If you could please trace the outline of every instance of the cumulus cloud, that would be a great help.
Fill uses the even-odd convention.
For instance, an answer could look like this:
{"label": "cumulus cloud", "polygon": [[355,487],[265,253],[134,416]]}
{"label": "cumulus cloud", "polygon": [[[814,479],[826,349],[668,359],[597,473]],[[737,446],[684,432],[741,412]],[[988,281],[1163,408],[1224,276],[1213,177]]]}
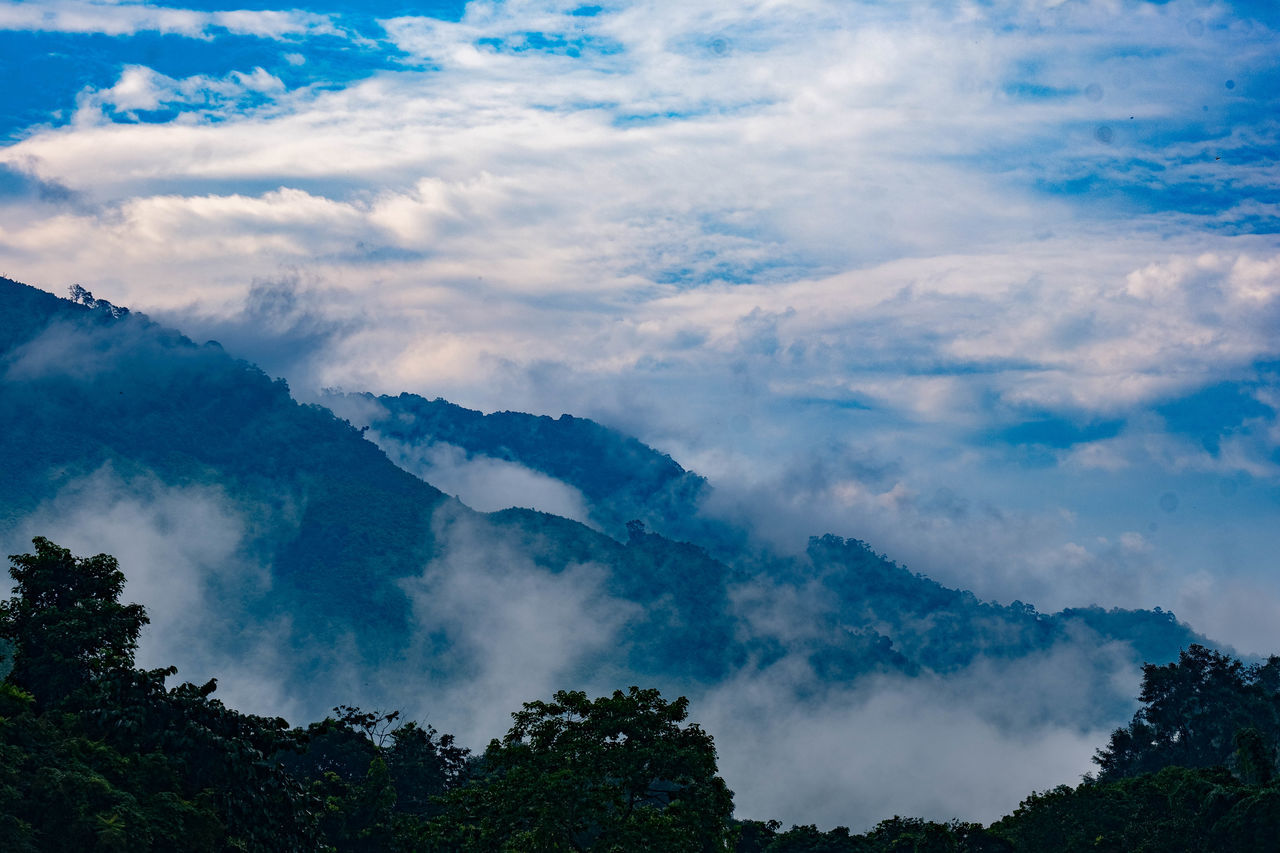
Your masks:
{"label": "cumulus cloud", "polygon": [[285,91],[284,83],[261,68],[255,68],[249,73],[236,71],[223,78],[198,75],[177,80],[143,66],[126,66],[118,81],[112,87],[98,91],[88,89],[81,93],[74,122],[87,124],[100,119],[104,109],[122,116],[135,119],[137,111],[153,111],[165,108],[209,107],[235,102],[249,96],[268,96]]}
{"label": "cumulus cloud", "polygon": [[[1172,91],[1204,70],[1203,41],[1188,47],[1183,6],[1136,4],[1132,21],[1097,2],[1030,9],[1009,3],[953,16],[932,9],[907,16],[842,4],[659,7],[642,3],[587,18],[540,4],[472,5],[459,22],[404,17],[382,22],[390,41],[431,66],[378,75],[340,90],[286,93],[263,71],[173,80],[131,65],[116,85],[83,99],[125,111],[181,102],[205,110],[243,90],[273,96],[272,108],[243,115],[229,102],[218,124],[78,127],[41,133],[15,147],[49,176],[105,197],[111,214],[8,223],[9,244],[50,272],[95,266],[91,257],[112,257],[117,300],[169,307],[182,300],[225,309],[243,295],[246,282],[288,266],[319,267],[353,285],[378,314],[379,339],[327,355],[333,380],[378,373],[386,387],[482,379],[514,352],[525,364],[545,360],[614,373],[648,362],[679,363],[676,340],[702,340],[697,350],[762,352],[723,326],[756,314],[777,315],[773,350],[797,375],[768,376],[770,390],[855,394],[926,417],[954,417],[987,392],[1014,405],[1104,410],[1169,392],[1267,353],[1262,319],[1274,312],[1274,249],[1266,242],[1195,232],[1183,211],[1138,219],[1139,232],[1080,227],[1068,198],[1034,193],[1029,158],[1064,168],[1111,168],[1111,159],[1059,132],[1119,97],[1175,122],[1183,104]],[[1108,50],[1139,35],[1169,51],[1139,78]],[[179,186],[260,184],[279,186],[259,192],[173,192]],[[1183,162],[1189,142],[1154,149],[1134,139],[1143,157]],[[1209,21],[1208,38],[1249,47],[1247,33]],[[187,288],[159,288],[164,271],[199,270]],[[1253,269],[1246,291],[1230,284],[1234,263]],[[1253,318],[1246,334],[1224,337],[1222,327]],[[997,23],[1029,28],[1035,35],[1001,36]],[[1205,280],[1228,282],[1189,300]],[[993,169],[986,156],[1013,160]]]}

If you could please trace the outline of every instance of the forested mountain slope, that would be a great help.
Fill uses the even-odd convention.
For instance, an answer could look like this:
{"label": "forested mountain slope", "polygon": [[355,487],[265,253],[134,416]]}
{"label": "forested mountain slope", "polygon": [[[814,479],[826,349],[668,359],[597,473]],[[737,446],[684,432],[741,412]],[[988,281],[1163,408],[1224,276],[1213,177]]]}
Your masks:
{"label": "forested mountain slope", "polygon": [[[264,582],[217,599],[224,612],[201,643],[234,645],[252,626],[287,625],[283,677],[299,696],[339,658],[402,685],[401,673],[443,684],[467,679],[497,654],[472,635],[487,618],[504,630],[541,606],[573,599],[576,609],[562,620],[585,619],[563,647],[559,673],[616,673],[619,679],[668,679],[684,684],[714,684],[745,667],[762,670],[786,659],[801,666],[807,690],[851,682],[868,673],[948,673],[980,659],[1016,659],[1067,644],[1096,650],[1117,639],[1129,643],[1132,662],[1169,660],[1198,637],[1167,613],[1090,610],[1045,615],[1024,604],[998,605],[911,573],[859,541],[824,535],[797,558],[741,550],[742,532],[696,518],[697,501],[707,482],[634,439],[582,418],[479,413],[410,395],[361,399],[383,414],[355,426],[321,406],[297,404],[286,385],[211,343],[202,344],[81,292],[70,302],[6,279],[0,281],[0,535],[11,542],[86,478],[153,479],[175,489],[197,487],[224,497],[230,513],[243,520],[236,557],[263,567]],[[572,520],[528,509],[479,514],[394,463],[358,429],[365,425],[404,447],[440,442],[520,464],[570,484],[588,498],[597,530]],[[1103,720],[1127,711],[1128,696],[1112,692],[1096,705]],[[506,611],[484,599],[485,582],[506,599]]]}
{"label": "forested mountain slope", "polygon": [[6,280],[0,283],[2,325],[0,404],[0,516],[9,526],[64,487],[107,466],[122,477],[144,472],[170,484],[215,483],[262,522],[263,530],[253,545],[272,566],[278,584],[274,606],[307,608],[317,615],[391,627],[408,616],[401,596],[388,594],[385,581],[430,557],[434,545],[429,519],[447,496],[390,463],[383,454],[325,408],[296,404],[285,385],[212,344],[200,345],[141,316],[101,304],[76,304]]}
{"label": "forested mountain slope", "polygon": [[590,522],[615,538],[626,539],[626,524],[637,520],[670,538],[696,541],[721,555],[744,545],[744,532],[699,514],[699,507],[711,488],[705,478],[686,470],[668,456],[623,433],[588,419],[562,414],[557,418],[507,411],[486,414],[439,399],[431,400],[406,392],[396,396],[329,392],[322,401],[341,414],[351,413],[353,424],[369,428],[367,435],[399,464],[431,481],[440,451],[456,447],[470,460],[497,460],[514,463],[575,488],[584,498]]}

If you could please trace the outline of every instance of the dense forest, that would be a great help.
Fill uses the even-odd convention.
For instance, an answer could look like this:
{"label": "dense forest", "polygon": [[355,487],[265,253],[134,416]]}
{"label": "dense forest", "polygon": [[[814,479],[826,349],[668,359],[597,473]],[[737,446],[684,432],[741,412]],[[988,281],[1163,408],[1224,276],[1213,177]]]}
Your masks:
{"label": "dense forest", "polygon": [[636,687],[593,699],[573,690],[523,704],[507,733],[473,755],[447,735],[402,719],[397,711],[367,711],[340,703],[327,718],[304,727],[238,712],[214,697],[217,683],[167,685],[176,669],[135,669],[134,656],[148,614],[142,606],[120,602],[126,577],[111,555],[80,557],[44,538],[35,538],[32,552],[10,557],[14,595],[0,606],[0,634],[6,650],[0,697],[0,848],[9,851],[660,851],[781,853],[785,851],[1275,851],[1280,831],[1280,657],[1249,665],[1196,644],[1182,651],[1176,662],[1144,666],[1140,710],[1097,753],[1098,772],[1077,786],[1030,793],[1014,812],[989,826],[892,816],[864,834],[735,818],[732,794],[718,774],[713,736],[690,719],[689,702]]}

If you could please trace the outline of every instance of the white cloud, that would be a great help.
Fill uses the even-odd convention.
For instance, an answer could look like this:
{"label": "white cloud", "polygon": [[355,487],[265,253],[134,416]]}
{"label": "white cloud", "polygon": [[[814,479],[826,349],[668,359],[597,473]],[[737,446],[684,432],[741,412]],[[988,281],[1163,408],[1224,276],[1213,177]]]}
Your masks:
{"label": "white cloud", "polygon": [[1262,579],[1245,577],[1224,577],[1209,567],[1186,577],[1175,592],[1177,612],[1209,636],[1225,638],[1240,653],[1266,657],[1277,653],[1280,645],[1280,594]]}
{"label": "white cloud", "polygon": [[[135,662],[142,668],[178,666],[178,680],[202,683],[215,676],[220,680],[218,697],[242,711],[298,717],[309,711],[306,699],[290,691],[290,624],[288,618],[269,623],[246,620],[245,605],[267,594],[271,586],[270,569],[247,557],[246,507],[236,505],[217,487],[197,485],[171,486],[143,473],[124,477],[108,465],[92,475],[67,482],[56,495],[6,531],[4,554],[29,552],[31,537],[44,536],[80,557],[103,553],[116,557],[128,581],[121,599],[144,605],[151,623],[143,629]],[[254,510],[263,519],[262,507]]]}
{"label": "white cloud", "polygon": [[137,111],[179,106],[209,106],[233,101],[248,94],[267,95],[282,93],[285,87],[279,79],[259,67],[248,73],[235,71],[222,79],[199,75],[178,80],[163,75],[143,66],[125,66],[116,85],[101,91],[89,89],[80,93],[75,121],[78,126],[104,120],[102,110],[109,109],[131,117]]}
{"label": "white cloud", "polygon": [[[335,92],[284,92],[266,72],[174,81],[133,66],[115,87],[85,97],[126,111],[171,101],[233,98],[227,86],[277,95],[272,110],[205,126],[87,126],[44,132],[14,148],[46,175],[103,201],[106,213],[4,224],[15,258],[59,278],[111,257],[116,300],[160,309],[185,300],[229,307],[251,279],[288,267],[315,267],[362,294],[380,326],[377,350],[334,353],[352,380],[374,370],[386,387],[484,377],[509,354],[607,371],[674,356],[669,343],[686,333],[735,358],[726,326],[754,311],[795,312],[778,320],[780,352],[793,355],[791,370],[762,378],[773,391],[856,393],[927,420],[958,417],[974,396],[994,392],[1012,405],[1110,411],[1166,394],[1270,352],[1266,318],[1275,304],[1275,250],[1265,240],[1211,236],[1151,219],[1140,232],[1111,235],[1075,224],[1067,202],[1035,198],[974,159],[1046,146],[1050,131],[1098,109],[1082,82],[1121,71],[1083,66],[1083,55],[1137,36],[1169,47],[1174,78],[1203,58],[1187,51],[1180,5],[1112,20],[1106,4],[899,14],[826,3],[680,6],[641,4],[586,19],[538,4],[471,5],[460,23],[408,17],[384,22],[392,41],[442,67],[380,75]],[[1001,88],[1029,57],[1046,57],[1038,83],[1078,95],[1018,101]],[[1050,33],[999,35],[993,21],[1025,22],[1053,16],[1082,55],[1053,53]],[[530,31],[582,41],[582,56],[503,46]],[[1170,97],[1163,73],[1108,90],[1152,105]],[[257,193],[172,192],[172,186],[266,181],[280,188]],[[919,375],[944,365],[990,365],[991,376]],[[1044,151],[1050,162],[1079,162],[1079,153],[1060,140]],[[164,270],[190,269],[182,290],[160,286]],[[447,333],[438,335],[430,318],[448,313]],[[622,49],[592,53],[593,39]]]}
{"label": "white cloud", "polygon": [[340,33],[327,16],[300,11],[227,11],[207,12],[161,6],[126,0],[20,0],[0,3],[0,29],[74,33],[99,33],[115,36],[132,35],[141,32],[154,32],[207,38],[220,29],[233,34],[257,36],[276,39],[290,36]]}

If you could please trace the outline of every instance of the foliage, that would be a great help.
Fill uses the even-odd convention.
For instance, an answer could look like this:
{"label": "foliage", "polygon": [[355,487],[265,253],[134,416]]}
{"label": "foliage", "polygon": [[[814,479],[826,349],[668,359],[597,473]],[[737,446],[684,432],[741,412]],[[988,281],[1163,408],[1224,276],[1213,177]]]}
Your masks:
{"label": "foliage", "polygon": [[296,748],[297,740],[284,721],[241,714],[210,698],[216,682],[165,688],[173,669],[142,671],[131,668],[139,632],[148,619],[140,606],[118,602],[125,580],[113,557],[78,558],[45,539],[36,538],[35,553],[11,556],[16,595],[0,608],[0,633],[15,641],[14,664],[0,695],[0,801],[6,805],[0,827],[12,849],[71,850],[109,849],[132,850],[315,850],[318,838],[308,799],[272,758],[283,749]]}
{"label": "foliage", "polygon": [[[88,734],[75,715],[64,713],[35,714],[33,698],[7,683],[0,686],[6,713],[0,714],[0,849],[54,851],[122,850],[189,851],[221,851],[227,838],[211,797],[180,793],[181,782],[168,755],[123,751]],[[25,700],[27,708],[16,707]]]}
{"label": "foliage", "polygon": [[400,712],[365,712],[356,707],[342,705],[334,708],[335,715],[306,728],[304,749],[282,757],[289,772],[309,786],[309,791],[322,803],[321,830],[331,845],[338,851],[372,851],[412,848],[423,834],[426,820],[440,811],[435,799],[460,783],[466,772],[468,751],[456,746],[452,735],[439,735],[434,728],[411,722],[400,723]]}
{"label": "foliage", "polygon": [[439,734],[432,726],[420,726],[412,721],[394,729],[390,734],[390,746],[384,752],[396,793],[396,811],[421,816],[432,816],[438,809],[437,798],[464,782],[468,771],[468,750],[457,746],[451,734]]}
{"label": "foliage", "polygon": [[840,827],[824,832],[812,825],[794,826],[785,832],[779,832],[780,824],[776,821],[761,822],[749,821],[742,824],[737,853],[1007,853],[1013,849],[1009,842],[989,832],[980,825],[955,820],[945,823],[896,816],[881,823],[864,835],[852,835],[847,827]]}
{"label": "foliage", "polygon": [[7,850],[135,850],[374,851],[409,849],[436,808],[433,800],[461,780],[467,752],[428,726],[400,722],[399,712],[377,713],[339,705],[335,716],[301,731],[281,720],[239,713],[212,697],[217,681],[166,687],[174,668],[145,671],[131,668],[140,628],[148,620],[141,606],[118,602],[125,578],[111,556],[80,558],[43,538],[36,538],[35,553],[11,556],[16,594],[0,608],[0,635],[13,642],[14,667],[0,687],[0,848]]}
{"label": "foliage", "polygon": [[1274,781],[1280,729],[1280,658],[1272,657],[1263,664],[1250,665],[1196,644],[1182,652],[1176,664],[1144,666],[1140,708],[1128,727],[1116,730],[1095,759],[1101,768],[1098,779],[1029,796],[1014,813],[993,826],[993,830],[1013,842],[1017,850],[1205,851],[1273,850],[1280,835],[1280,789]]}
{"label": "foliage", "polygon": [[1115,730],[1108,745],[1094,756],[1100,767],[1100,779],[1109,780],[1151,772],[1170,765],[1193,768],[1220,765],[1236,768],[1247,781],[1266,782],[1275,775],[1280,754],[1280,657],[1273,656],[1265,663],[1250,666],[1200,645],[1193,645],[1181,653],[1178,661],[1164,666],[1144,665],[1140,707],[1127,727]]}
{"label": "foliage", "polygon": [[85,731],[126,754],[152,755],[172,772],[179,795],[201,798],[212,806],[229,841],[252,849],[290,851],[314,850],[318,839],[315,817],[316,806],[301,785],[281,768],[280,753],[300,749],[303,738],[282,719],[243,714],[210,697],[217,684],[212,680],[201,686],[185,683],[168,690],[163,682],[176,672],[175,668],[148,671],[128,670],[98,681],[92,708],[81,715]]}
{"label": "foliage", "polygon": [[713,739],[694,724],[682,725],[687,716],[687,700],[664,701],[657,690],[633,688],[590,701],[584,692],[557,692],[552,702],[532,701],[513,715],[514,725],[502,741],[494,740],[484,754],[480,777],[445,797],[445,813],[431,823],[431,839],[438,849],[470,851],[662,851],[699,853],[732,849],[732,794],[717,775]]}
{"label": "foliage", "polygon": [[141,628],[149,621],[140,605],[117,602],[126,580],[114,558],[104,554],[80,559],[42,537],[34,538],[35,554],[11,555],[14,596],[0,605],[0,636],[15,643],[9,682],[34,693],[42,703],[57,703],[106,674],[131,667]]}
{"label": "foliage", "polygon": [[1280,838],[1280,788],[1243,784],[1223,768],[1188,768],[1171,766],[1156,772],[1110,782],[1087,782],[1073,789],[1065,786],[1026,798],[1015,812],[992,826],[992,830],[1011,841],[1017,851],[1110,851],[1124,853],[1232,853],[1275,849],[1276,839]]}

